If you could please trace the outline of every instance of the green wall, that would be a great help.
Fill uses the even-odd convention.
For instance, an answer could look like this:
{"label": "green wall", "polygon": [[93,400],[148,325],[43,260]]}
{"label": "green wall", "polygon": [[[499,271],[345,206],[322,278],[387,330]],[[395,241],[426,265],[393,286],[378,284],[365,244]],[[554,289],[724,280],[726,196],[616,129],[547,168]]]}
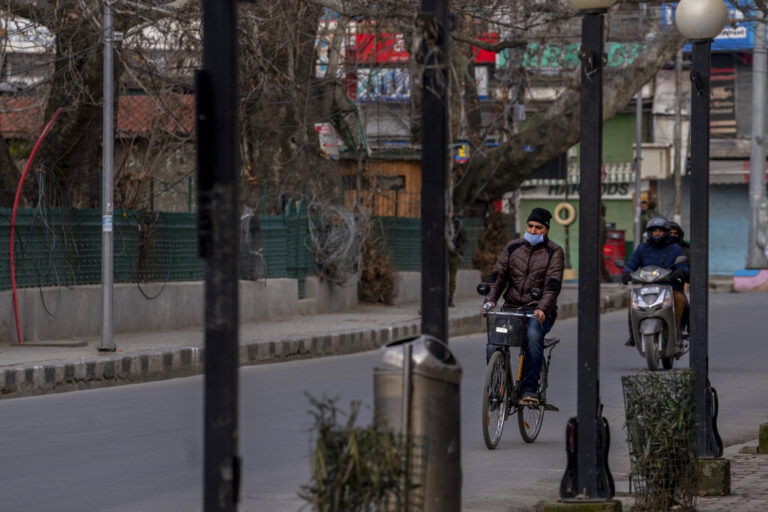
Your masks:
{"label": "green wall", "polygon": [[[616,223],[616,229],[625,230],[625,240],[633,240],[633,219],[632,202],[628,199],[611,200],[607,199],[602,201],[606,207],[606,223]],[[524,228],[524,223],[533,207],[545,208],[554,214],[555,207],[563,200],[557,199],[521,199],[520,208],[521,229]],[[577,219],[569,228],[570,263],[572,268],[578,268],[579,200],[569,200],[576,210],[577,214]],[[553,219],[550,224],[550,238],[565,249],[565,228]]]}
{"label": "green wall", "polygon": [[[636,123],[634,114],[622,113],[607,121],[603,127],[603,162],[608,163],[620,163],[633,161],[634,157],[634,153],[633,146],[635,142]],[[649,115],[643,115],[643,141],[646,142],[650,140],[650,130]]]}

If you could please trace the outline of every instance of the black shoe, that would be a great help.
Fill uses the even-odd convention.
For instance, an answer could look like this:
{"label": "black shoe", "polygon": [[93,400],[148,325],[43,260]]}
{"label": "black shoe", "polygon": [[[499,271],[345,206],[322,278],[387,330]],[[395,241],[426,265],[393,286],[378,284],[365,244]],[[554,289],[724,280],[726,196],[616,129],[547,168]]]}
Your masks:
{"label": "black shoe", "polygon": [[525,391],[521,400],[521,404],[527,405],[538,406],[539,404],[539,398],[537,393],[532,391]]}
{"label": "black shoe", "polygon": [[455,307],[455,303],[454,303],[453,299],[449,299],[448,304],[449,307]]}
{"label": "black shoe", "polygon": [[635,345],[636,345],[634,340],[631,336],[625,343],[625,346],[630,347],[635,347]]}

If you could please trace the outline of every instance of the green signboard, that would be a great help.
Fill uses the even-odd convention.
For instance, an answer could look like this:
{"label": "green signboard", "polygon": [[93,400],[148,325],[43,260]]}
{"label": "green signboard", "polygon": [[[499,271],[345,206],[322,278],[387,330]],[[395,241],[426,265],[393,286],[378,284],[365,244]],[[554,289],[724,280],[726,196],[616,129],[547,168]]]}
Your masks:
{"label": "green signboard", "polygon": [[[578,53],[580,47],[579,43],[562,44],[546,43],[548,44],[529,43],[522,58],[521,65],[524,68],[544,70],[572,70],[577,68],[579,64]],[[630,65],[647,49],[647,44],[636,42],[623,43],[615,42],[606,44],[607,68],[620,68]],[[510,49],[497,53],[497,67],[501,68],[505,66],[510,57]]]}

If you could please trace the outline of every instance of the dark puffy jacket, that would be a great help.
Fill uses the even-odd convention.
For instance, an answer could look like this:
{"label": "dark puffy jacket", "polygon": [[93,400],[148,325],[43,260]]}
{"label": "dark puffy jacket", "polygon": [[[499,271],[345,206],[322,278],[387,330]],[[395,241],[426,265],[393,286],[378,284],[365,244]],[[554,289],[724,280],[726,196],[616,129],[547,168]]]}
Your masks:
{"label": "dark puffy jacket", "polygon": [[[675,259],[680,256],[684,256],[684,252],[681,246],[676,243],[668,243],[660,247],[655,246],[650,240],[641,244],[634,252],[625,265],[623,272],[625,274],[631,273],[639,268],[652,265],[675,271],[680,270],[683,274],[682,279],[687,282],[689,275],[689,270],[687,264],[682,263],[678,264],[674,264]],[[672,283],[672,288],[682,292],[682,283],[675,280]]]}
{"label": "dark puffy jacket", "polygon": [[526,240],[520,239],[510,241],[501,252],[490,277],[491,290],[485,299],[496,303],[502,293],[506,304],[515,307],[524,306],[532,301],[530,293],[533,288],[540,288],[543,292],[543,296],[536,306],[548,315],[554,310],[562,285],[564,262],[564,251],[560,246],[545,237],[544,242],[532,247]]}

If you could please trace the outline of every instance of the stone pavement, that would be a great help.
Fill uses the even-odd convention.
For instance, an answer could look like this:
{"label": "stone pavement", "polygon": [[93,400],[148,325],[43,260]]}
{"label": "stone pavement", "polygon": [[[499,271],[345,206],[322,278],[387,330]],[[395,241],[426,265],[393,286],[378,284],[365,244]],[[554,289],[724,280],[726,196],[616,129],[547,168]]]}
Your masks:
{"label": "stone pavement", "polygon": [[[768,454],[750,454],[738,453],[737,446],[726,448],[724,456],[731,460],[731,495],[716,497],[698,497],[696,507],[699,512],[751,512],[768,511]],[[753,446],[757,446],[757,440],[746,444]]]}
{"label": "stone pavement", "polygon": [[[143,332],[114,335],[117,352],[98,352],[99,339],[62,340],[0,345],[0,398],[6,398],[157,380],[203,373],[204,349],[203,329]],[[419,335],[421,326],[417,303],[394,306],[359,304],[343,312],[306,316],[291,316],[278,320],[242,324],[240,331],[240,365],[247,365],[343,354],[371,350],[391,341]],[[484,332],[485,324],[480,316],[481,296],[457,298],[457,307],[449,309],[449,333],[453,336]],[[604,312],[625,307],[625,288],[615,284],[606,284],[601,291],[601,305]],[[560,319],[577,315],[577,288],[573,285],[565,285],[559,300]]]}
{"label": "stone pavement", "polygon": [[768,455],[738,454],[730,457],[731,463],[731,495],[719,497],[699,497],[697,503],[697,510],[703,512],[755,512],[768,510]]}
{"label": "stone pavement", "polygon": [[[697,497],[695,507],[697,512],[763,512],[768,511],[768,454],[755,454],[758,440],[756,439],[742,445],[735,445],[725,448],[723,457],[730,460],[731,470],[731,494],[724,496]],[[622,504],[622,510],[627,511],[631,510],[635,502],[635,498],[627,492],[617,492],[617,498]],[[753,453],[741,453],[741,447],[749,447]]]}

